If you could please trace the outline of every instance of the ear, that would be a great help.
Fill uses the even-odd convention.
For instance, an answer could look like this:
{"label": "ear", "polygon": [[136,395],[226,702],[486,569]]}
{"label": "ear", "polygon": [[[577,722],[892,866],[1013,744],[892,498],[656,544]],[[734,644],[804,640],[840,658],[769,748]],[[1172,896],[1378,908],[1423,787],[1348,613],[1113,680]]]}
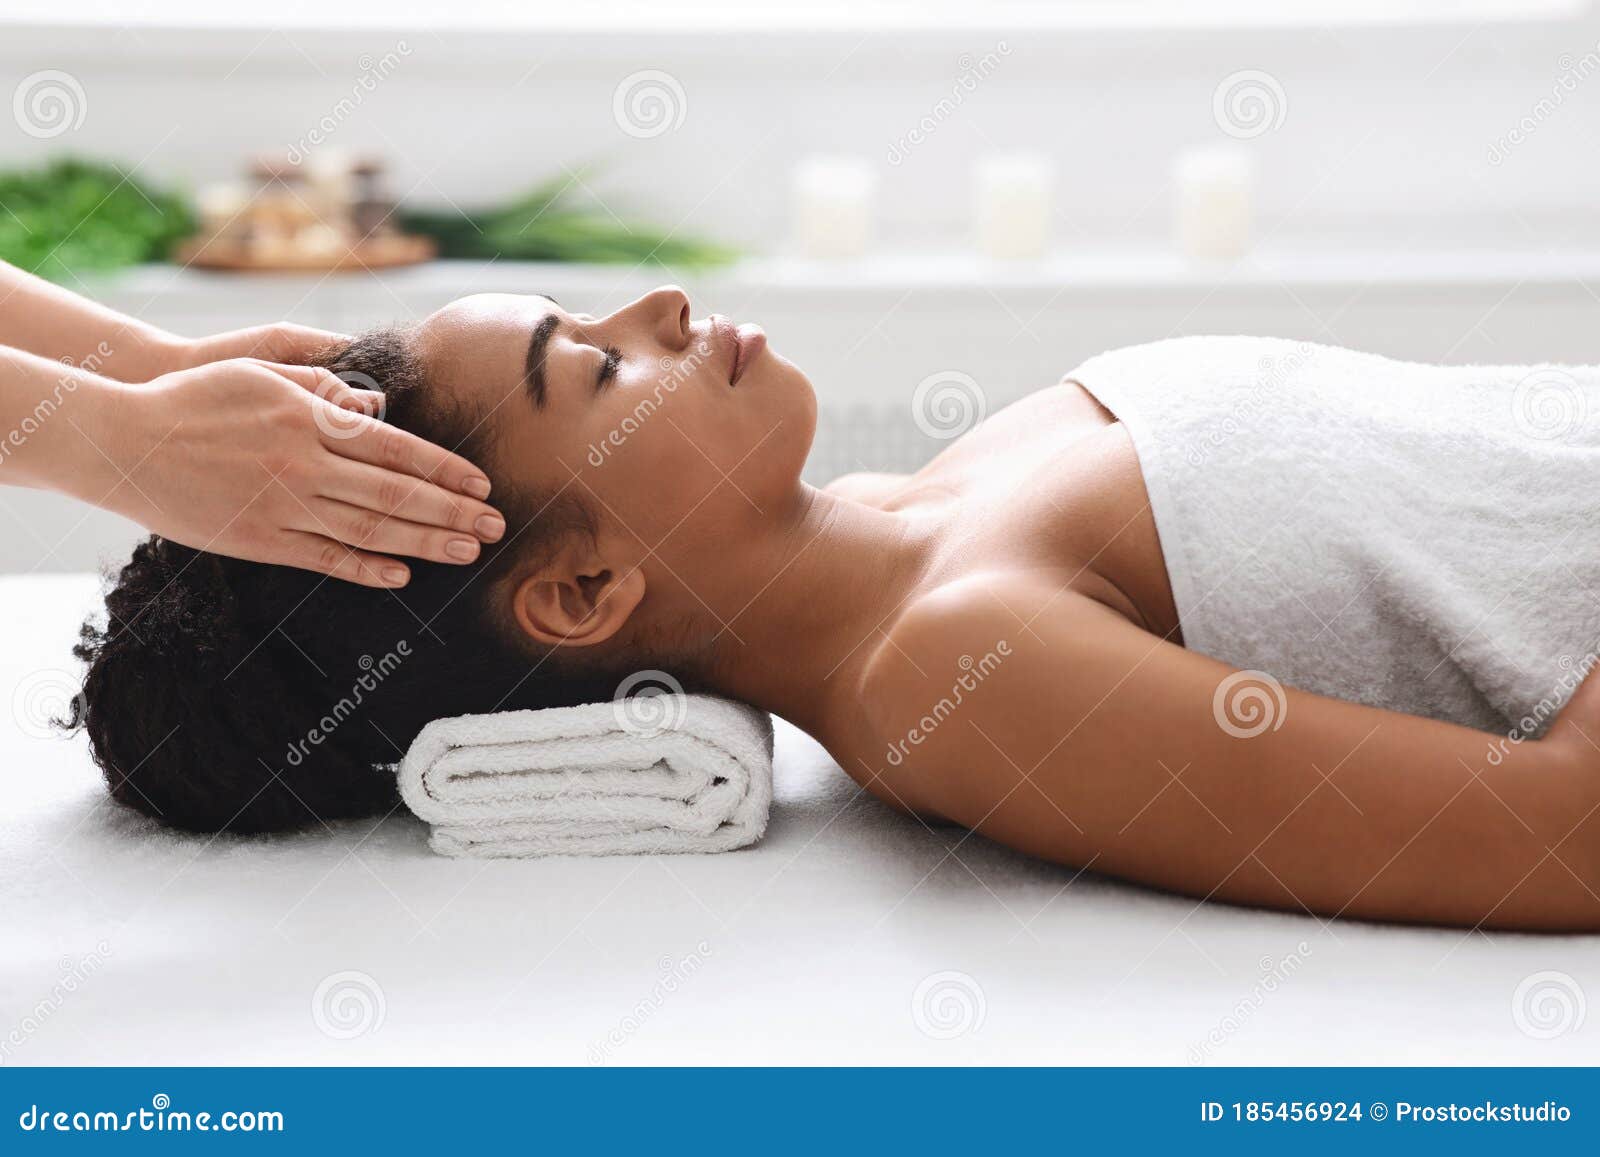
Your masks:
{"label": "ear", "polygon": [[643,599],[646,586],[643,570],[639,566],[606,558],[597,545],[584,536],[575,535],[545,567],[518,580],[513,593],[513,613],[520,628],[532,639],[547,646],[590,646],[608,641],[618,633]]}

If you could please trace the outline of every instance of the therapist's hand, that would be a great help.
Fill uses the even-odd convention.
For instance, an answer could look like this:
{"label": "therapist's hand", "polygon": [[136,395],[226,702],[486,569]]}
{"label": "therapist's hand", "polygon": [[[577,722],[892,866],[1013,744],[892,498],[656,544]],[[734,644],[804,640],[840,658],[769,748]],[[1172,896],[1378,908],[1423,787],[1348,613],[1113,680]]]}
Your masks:
{"label": "therapist's hand", "polygon": [[191,547],[256,561],[294,566],[377,588],[403,586],[410,574],[396,555],[462,563],[477,559],[482,543],[496,541],[505,533],[503,519],[483,501],[490,487],[485,475],[465,459],[377,419],[379,394],[351,387],[325,369],[230,359],[171,373],[140,387],[118,390],[102,432],[102,468],[108,496],[97,504],[132,518],[161,535]]}
{"label": "therapist's hand", "polygon": [[242,358],[250,358],[276,363],[304,363],[329,347],[350,341],[347,336],[286,322],[280,322],[231,331],[198,339],[179,339],[164,372],[196,367],[213,362]]}
{"label": "therapist's hand", "polygon": [[243,328],[200,338],[184,338],[153,328],[134,329],[131,321],[128,332],[117,334],[102,346],[112,351],[85,367],[120,382],[144,383],[175,372],[215,362],[240,358],[252,358],[277,363],[303,364],[315,360],[328,349],[349,342],[348,336],[286,322]]}

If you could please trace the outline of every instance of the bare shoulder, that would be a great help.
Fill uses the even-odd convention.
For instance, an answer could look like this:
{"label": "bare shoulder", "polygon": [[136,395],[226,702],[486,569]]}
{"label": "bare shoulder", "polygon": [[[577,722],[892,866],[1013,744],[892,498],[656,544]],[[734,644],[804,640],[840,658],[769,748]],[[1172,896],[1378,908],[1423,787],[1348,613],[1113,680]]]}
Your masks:
{"label": "bare shoulder", "polygon": [[916,598],[897,616],[874,659],[869,675],[881,678],[896,669],[889,656],[934,663],[999,649],[1014,653],[1022,635],[1038,639],[1045,630],[1056,634],[1063,624],[1121,617],[1048,571],[979,572],[941,586]]}
{"label": "bare shoulder", "polygon": [[1104,606],[1039,573],[984,573],[968,576],[917,597],[889,627],[862,672],[860,703],[873,744],[873,772],[900,804],[920,812],[940,813],[951,796],[944,779],[959,775],[976,760],[990,760],[996,744],[1003,748],[1016,720],[1047,708],[1073,672],[1072,642],[1112,619],[1127,624]]}

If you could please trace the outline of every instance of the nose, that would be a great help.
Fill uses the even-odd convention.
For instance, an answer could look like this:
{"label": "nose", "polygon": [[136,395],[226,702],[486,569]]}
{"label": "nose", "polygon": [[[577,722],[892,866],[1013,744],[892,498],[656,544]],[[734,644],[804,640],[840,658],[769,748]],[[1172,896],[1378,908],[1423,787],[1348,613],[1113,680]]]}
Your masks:
{"label": "nose", "polygon": [[632,314],[651,331],[656,340],[669,349],[678,350],[685,347],[690,339],[691,308],[687,294],[677,285],[666,285],[651,291],[635,301],[622,312]]}

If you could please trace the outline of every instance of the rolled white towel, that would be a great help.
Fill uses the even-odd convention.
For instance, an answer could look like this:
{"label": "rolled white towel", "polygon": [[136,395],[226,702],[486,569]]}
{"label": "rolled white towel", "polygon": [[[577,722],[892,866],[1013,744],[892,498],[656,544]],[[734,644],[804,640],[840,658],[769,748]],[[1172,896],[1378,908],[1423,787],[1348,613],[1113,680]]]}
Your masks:
{"label": "rolled white towel", "polygon": [[745,705],[703,695],[663,694],[640,699],[439,719],[425,726],[399,765],[399,787],[406,806],[432,826],[431,847],[442,855],[463,857],[646,854],[729,851],[756,842],[764,832],[772,797],[772,725],[770,715]]}

